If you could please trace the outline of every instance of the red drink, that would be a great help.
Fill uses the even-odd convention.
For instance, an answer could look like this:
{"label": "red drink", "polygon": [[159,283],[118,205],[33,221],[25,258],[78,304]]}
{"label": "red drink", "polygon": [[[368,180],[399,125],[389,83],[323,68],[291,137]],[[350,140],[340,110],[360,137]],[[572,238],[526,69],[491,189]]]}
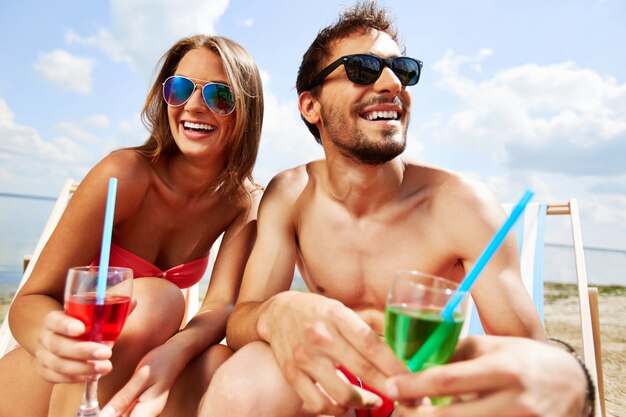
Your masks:
{"label": "red drink", "polygon": [[112,346],[119,336],[128,314],[131,300],[129,296],[111,294],[107,294],[105,298],[104,303],[100,305],[96,304],[96,295],[92,293],[87,294],[73,294],[65,303],[65,312],[70,316],[80,320],[86,325],[86,330],[84,334],[77,337],[78,340],[95,341]]}

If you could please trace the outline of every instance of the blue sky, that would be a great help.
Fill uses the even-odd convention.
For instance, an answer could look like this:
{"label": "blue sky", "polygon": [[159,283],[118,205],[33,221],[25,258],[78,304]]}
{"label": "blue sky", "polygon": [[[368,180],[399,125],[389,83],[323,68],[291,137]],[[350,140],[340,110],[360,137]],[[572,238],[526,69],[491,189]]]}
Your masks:
{"label": "blue sky", "polygon": [[[579,198],[585,245],[626,249],[626,2],[611,0],[448,1],[381,1],[393,11],[408,54],[425,62],[421,82],[412,88],[413,109],[406,157],[464,173],[485,182],[501,201],[516,201],[528,186],[536,191],[536,200],[560,201],[573,197]],[[212,0],[12,1],[0,1],[0,192],[55,196],[66,178],[80,179],[92,165],[115,148],[142,143],[147,135],[138,117],[158,59],[178,38],[199,32],[221,34],[238,41],[252,53],[263,74],[266,111],[261,149],[254,175],[264,184],[278,171],[323,155],[298,117],[294,84],[300,58],[320,28],[331,22],[346,1],[297,2],[293,1]],[[13,209],[15,202],[0,201],[0,264],[14,248],[15,235],[40,226],[50,207],[36,209],[37,202]],[[549,241],[570,241],[563,224],[549,231]]]}

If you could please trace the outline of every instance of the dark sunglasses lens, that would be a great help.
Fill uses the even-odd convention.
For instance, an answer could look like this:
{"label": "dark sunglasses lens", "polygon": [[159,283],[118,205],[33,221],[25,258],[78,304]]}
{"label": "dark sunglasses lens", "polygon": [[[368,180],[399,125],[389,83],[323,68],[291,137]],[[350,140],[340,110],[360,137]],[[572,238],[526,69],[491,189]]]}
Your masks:
{"label": "dark sunglasses lens", "polygon": [[214,83],[211,83],[204,86],[203,91],[203,96],[208,107],[214,112],[220,115],[228,115],[235,109],[235,101],[231,89],[227,85]]}
{"label": "dark sunglasses lens", "polygon": [[419,77],[420,71],[419,64],[416,60],[409,58],[403,57],[393,59],[393,67],[392,69],[401,82],[402,85],[407,86],[411,86],[417,84]]}
{"label": "dark sunglasses lens", "polygon": [[381,73],[381,64],[375,57],[367,55],[356,55],[349,58],[344,64],[347,76],[353,82],[359,84],[371,84],[377,80]]}
{"label": "dark sunglasses lens", "polygon": [[163,91],[165,101],[171,106],[179,106],[185,103],[194,92],[195,86],[191,80],[183,77],[174,76],[167,79],[164,84]]}

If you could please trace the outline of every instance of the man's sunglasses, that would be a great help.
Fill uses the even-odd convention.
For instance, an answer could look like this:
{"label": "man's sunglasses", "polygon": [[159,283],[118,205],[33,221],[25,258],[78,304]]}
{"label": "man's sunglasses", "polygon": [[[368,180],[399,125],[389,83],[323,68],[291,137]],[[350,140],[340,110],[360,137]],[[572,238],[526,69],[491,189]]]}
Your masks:
{"label": "man's sunglasses", "polygon": [[368,54],[355,54],[342,57],[333,62],[325,68],[311,81],[306,90],[310,90],[320,84],[333,71],[341,65],[344,65],[347,76],[349,80],[357,84],[372,84],[379,78],[382,73],[385,66],[389,67],[400,81],[403,86],[411,86],[417,84],[419,80],[423,63],[421,61],[408,57],[382,58]]}
{"label": "man's sunglasses", "polygon": [[177,107],[184,105],[191,97],[195,91],[196,87],[200,87],[204,101],[209,109],[218,115],[225,116],[233,112],[235,105],[234,97],[231,88],[227,85],[219,83],[209,82],[203,85],[197,84],[192,80],[186,77],[175,75],[167,78],[163,84],[163,97],[168,106]]}

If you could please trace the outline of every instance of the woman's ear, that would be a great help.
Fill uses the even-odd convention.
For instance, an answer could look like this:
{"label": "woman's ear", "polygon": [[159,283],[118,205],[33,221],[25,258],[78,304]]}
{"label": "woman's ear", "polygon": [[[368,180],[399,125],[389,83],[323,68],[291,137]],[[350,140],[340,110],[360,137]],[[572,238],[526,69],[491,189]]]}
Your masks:
{"label": "woman's ear", "polygon": [[309,123],[315,125],[320,121],[319,112],[319,103],[316,98],[312,95],[310,91],[305,91],[300,94],[299,98],[298,103],[299,110],[303,118]]}

